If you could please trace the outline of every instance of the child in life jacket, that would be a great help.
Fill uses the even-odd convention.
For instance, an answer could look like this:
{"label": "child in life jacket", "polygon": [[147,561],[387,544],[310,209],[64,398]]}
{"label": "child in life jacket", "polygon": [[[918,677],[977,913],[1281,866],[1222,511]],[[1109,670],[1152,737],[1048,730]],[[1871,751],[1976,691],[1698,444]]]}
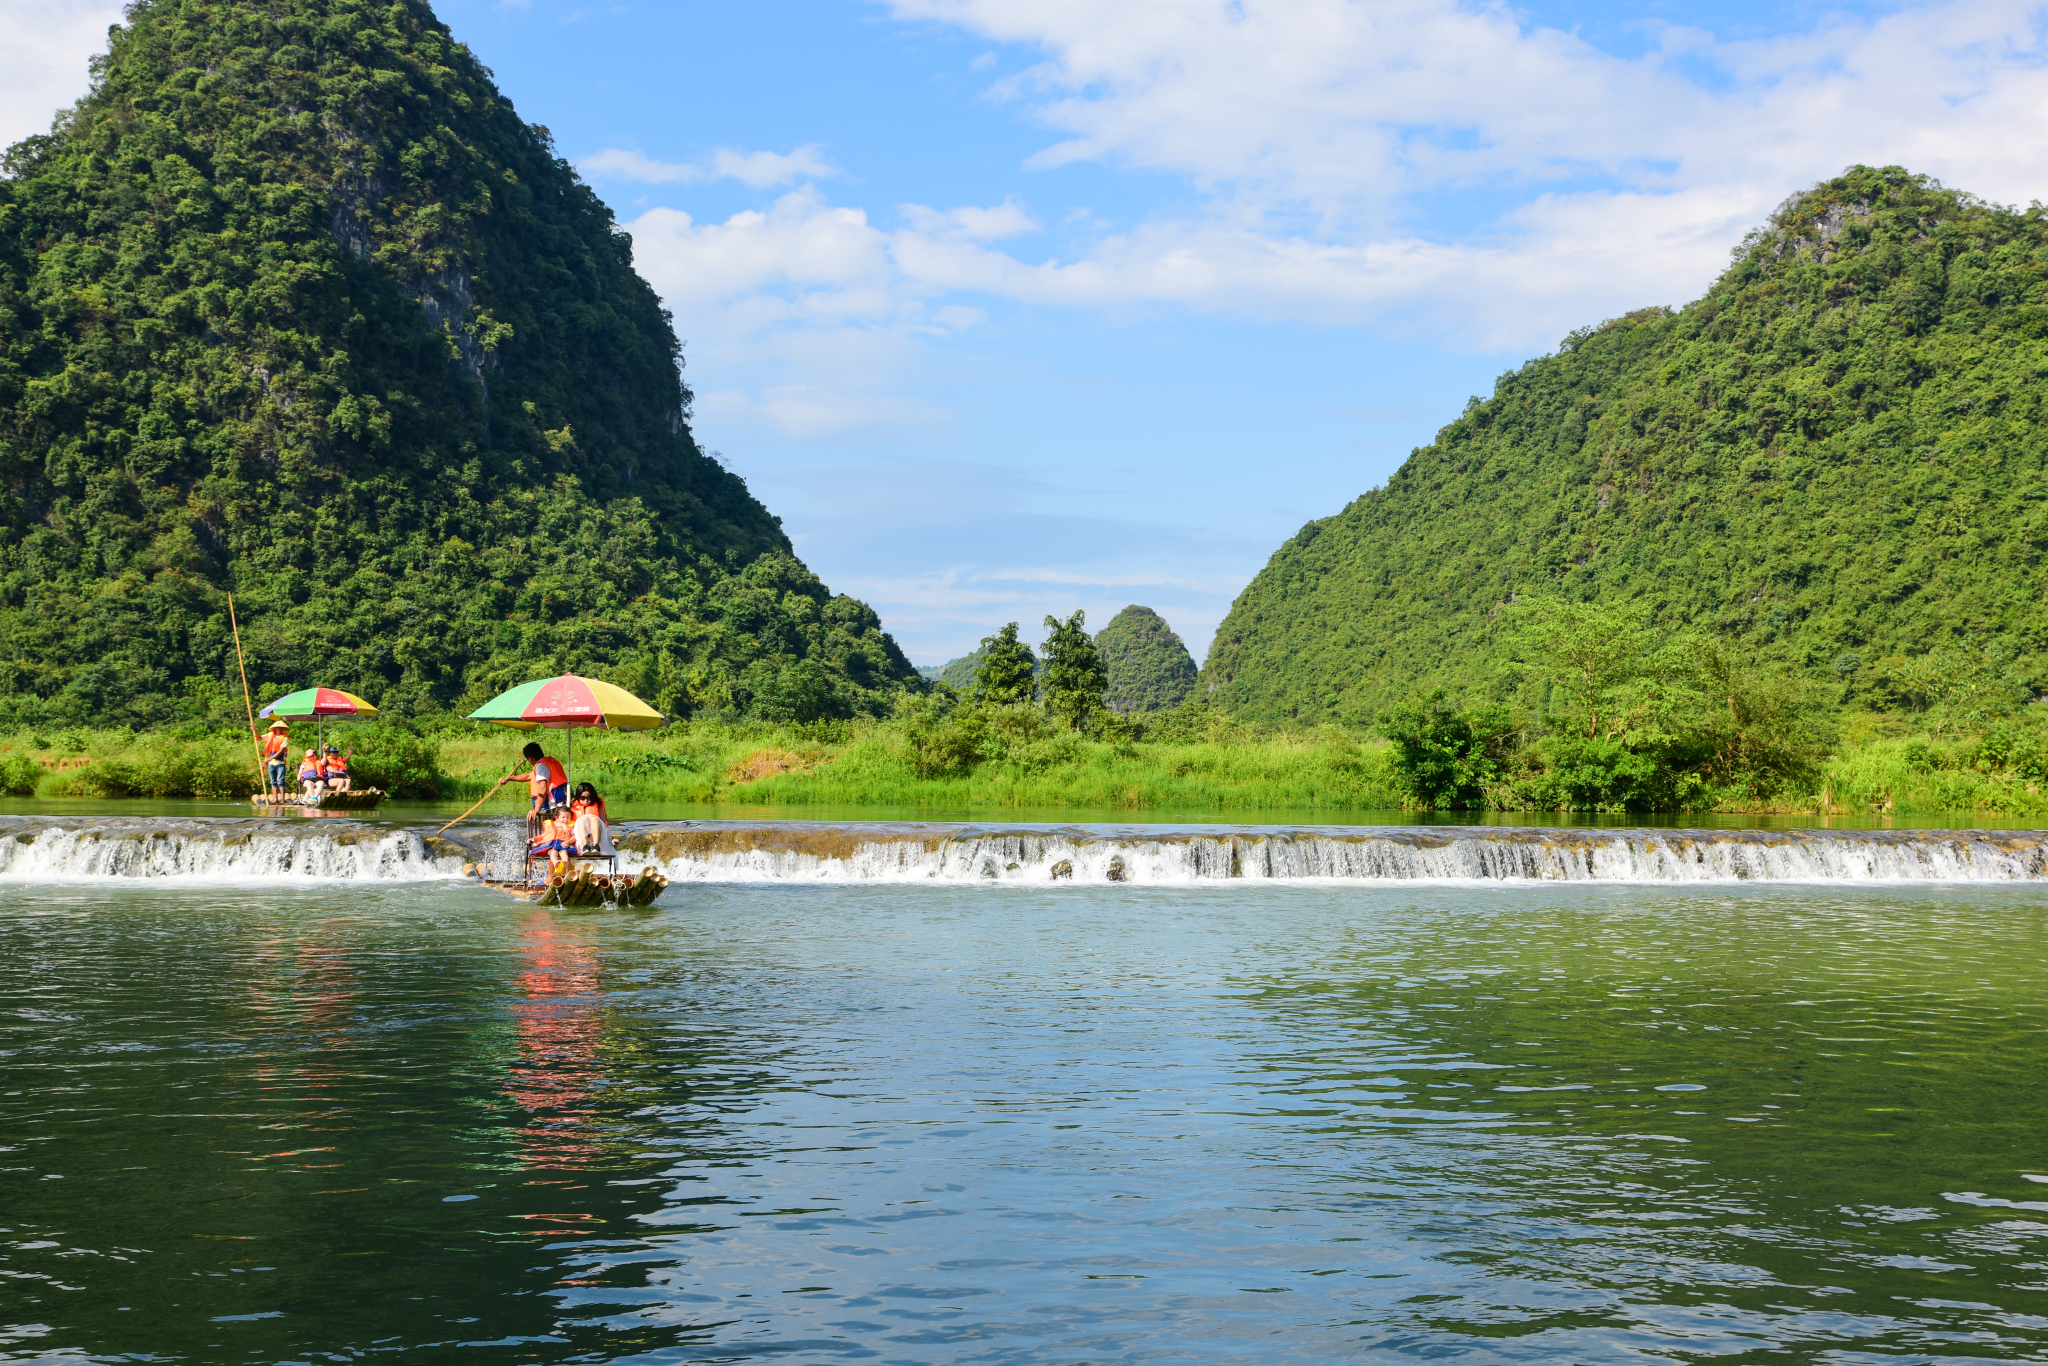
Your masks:
{"label": "child in life jacket", "polygon": [[317,802],[324,791],[325,778],[321,762],[315,749],[307,749],[297,775],[302,787],[302,799],[308,802]]}
{"label": "child in life jacket", "polygon": [[531,841],[532,854],[546,854],[551,873],[564,867],[575,855],[574,820],[567,806],[558,808],[546,808],[540,812],[539,832]]}
{"label": "child in life jacket", "polygon": [[537,832],[529,838],[530,858],[545,855],[551,870],[565,860],[565,855],[555,829],[553,808],[543,808],[535,813]]}

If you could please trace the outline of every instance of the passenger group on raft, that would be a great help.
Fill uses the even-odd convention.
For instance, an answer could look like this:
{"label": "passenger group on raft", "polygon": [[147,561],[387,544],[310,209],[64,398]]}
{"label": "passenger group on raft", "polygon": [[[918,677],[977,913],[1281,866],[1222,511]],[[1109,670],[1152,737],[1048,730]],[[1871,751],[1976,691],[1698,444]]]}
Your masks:
{"label": "passenger group on raft", "polygon": [[521,755],[532,766],[529,771],[510,775],[503,782],[528,781],[532,803],[528,819],[529,859],[545,856],[552,871],[578,858],[609,858],[617,856],[610,837],[606,806],[591,782],[578,783],[573,798],[569,794],[568,775],[560,762],[546,755],[538,743],[527,743]]}
{"label": "passenger group on raft", "polygon": [[[347,792],[352,784],[347,765],[353,749],[345,753],[330,742],[323,752],[308,748],[296,774],[301,788],[300,801],[315,805],[327,792]],[[288,770],[289,727],[285,719],[274,720],[262,746],[270,797],[280,801],[289,800]]]}

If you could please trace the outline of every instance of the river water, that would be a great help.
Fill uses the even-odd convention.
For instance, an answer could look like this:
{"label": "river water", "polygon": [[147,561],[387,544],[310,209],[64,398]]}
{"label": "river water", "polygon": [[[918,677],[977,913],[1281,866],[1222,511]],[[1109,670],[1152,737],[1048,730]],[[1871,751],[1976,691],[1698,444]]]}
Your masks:
{"label": "river water", "polygon": [[[388,827],[317,837],[229,822],[150,831],[43,820],[0,845],[0,1361],[450,1361],[1313,1362],[1422,1358],[1480,1362],[2036,1362],[2048,1355],[2048,1094],[2043,1087],[2048,887],[2026,843],[1979,847],[1936,836],[1871,852],[1822,840],[1650,858],[1624,836],[1589,853],[1531,833],[1523,869],[1423,837],[1243,834],[1200,855],[1178,834],[1128,831],[803,839],[712,829],[657,847],[677,885],[647,910],[541,910],[447,875],[460,857]],[[1378,852],[1335,867],[1317,838]]]}

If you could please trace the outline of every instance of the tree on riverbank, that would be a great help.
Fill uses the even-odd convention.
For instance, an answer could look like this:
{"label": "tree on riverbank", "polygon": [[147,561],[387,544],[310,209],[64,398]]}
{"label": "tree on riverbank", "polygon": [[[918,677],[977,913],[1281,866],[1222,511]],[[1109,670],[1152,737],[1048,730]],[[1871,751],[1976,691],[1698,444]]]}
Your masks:
{"label": "tree on riverbank", "polygon": [[983,639],[978,654],[981,659],[974,672],[973,695],[978,702],[998,706],[1029,702],[1035,698],[1037,660],[1030,647],[1018,639],[1019,623],[1006,623],[996,634]]}
{"label": "tree on riverbank", "polygon": [[1050,633],[1043,645],[1045,664],[1042,691],[1047,715],[1069,730],[1079,730],[1104,708],[1104,695],[1108,679],[1107,669],[1085,629],[1085,613],[1077,609],[1065,621],[1048,614],[1043,622]]}

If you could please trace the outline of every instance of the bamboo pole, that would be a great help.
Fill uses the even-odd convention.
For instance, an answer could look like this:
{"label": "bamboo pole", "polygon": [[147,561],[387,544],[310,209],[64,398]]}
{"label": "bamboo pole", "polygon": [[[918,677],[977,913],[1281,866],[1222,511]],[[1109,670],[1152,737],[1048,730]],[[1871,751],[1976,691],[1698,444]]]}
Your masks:
{"label": "bamboo pole", "polygon": [[258,768],[259,779],[258,792],[267,797],[270,791],[267,771],[262,752],[262,745],[258,736],[253,709],[253,702],[246,676],[246,666],[239,637],[239,629],[231,592],[227,599],[241,682],[245,697],[245,708]]}
{"label": "bamboo pole", "polygon": [[478,802],[435,832],[438,836],[454,825],[472,814],[494,796],[499,789],[510,779],[512,775],[507,775],[498,781]]}

